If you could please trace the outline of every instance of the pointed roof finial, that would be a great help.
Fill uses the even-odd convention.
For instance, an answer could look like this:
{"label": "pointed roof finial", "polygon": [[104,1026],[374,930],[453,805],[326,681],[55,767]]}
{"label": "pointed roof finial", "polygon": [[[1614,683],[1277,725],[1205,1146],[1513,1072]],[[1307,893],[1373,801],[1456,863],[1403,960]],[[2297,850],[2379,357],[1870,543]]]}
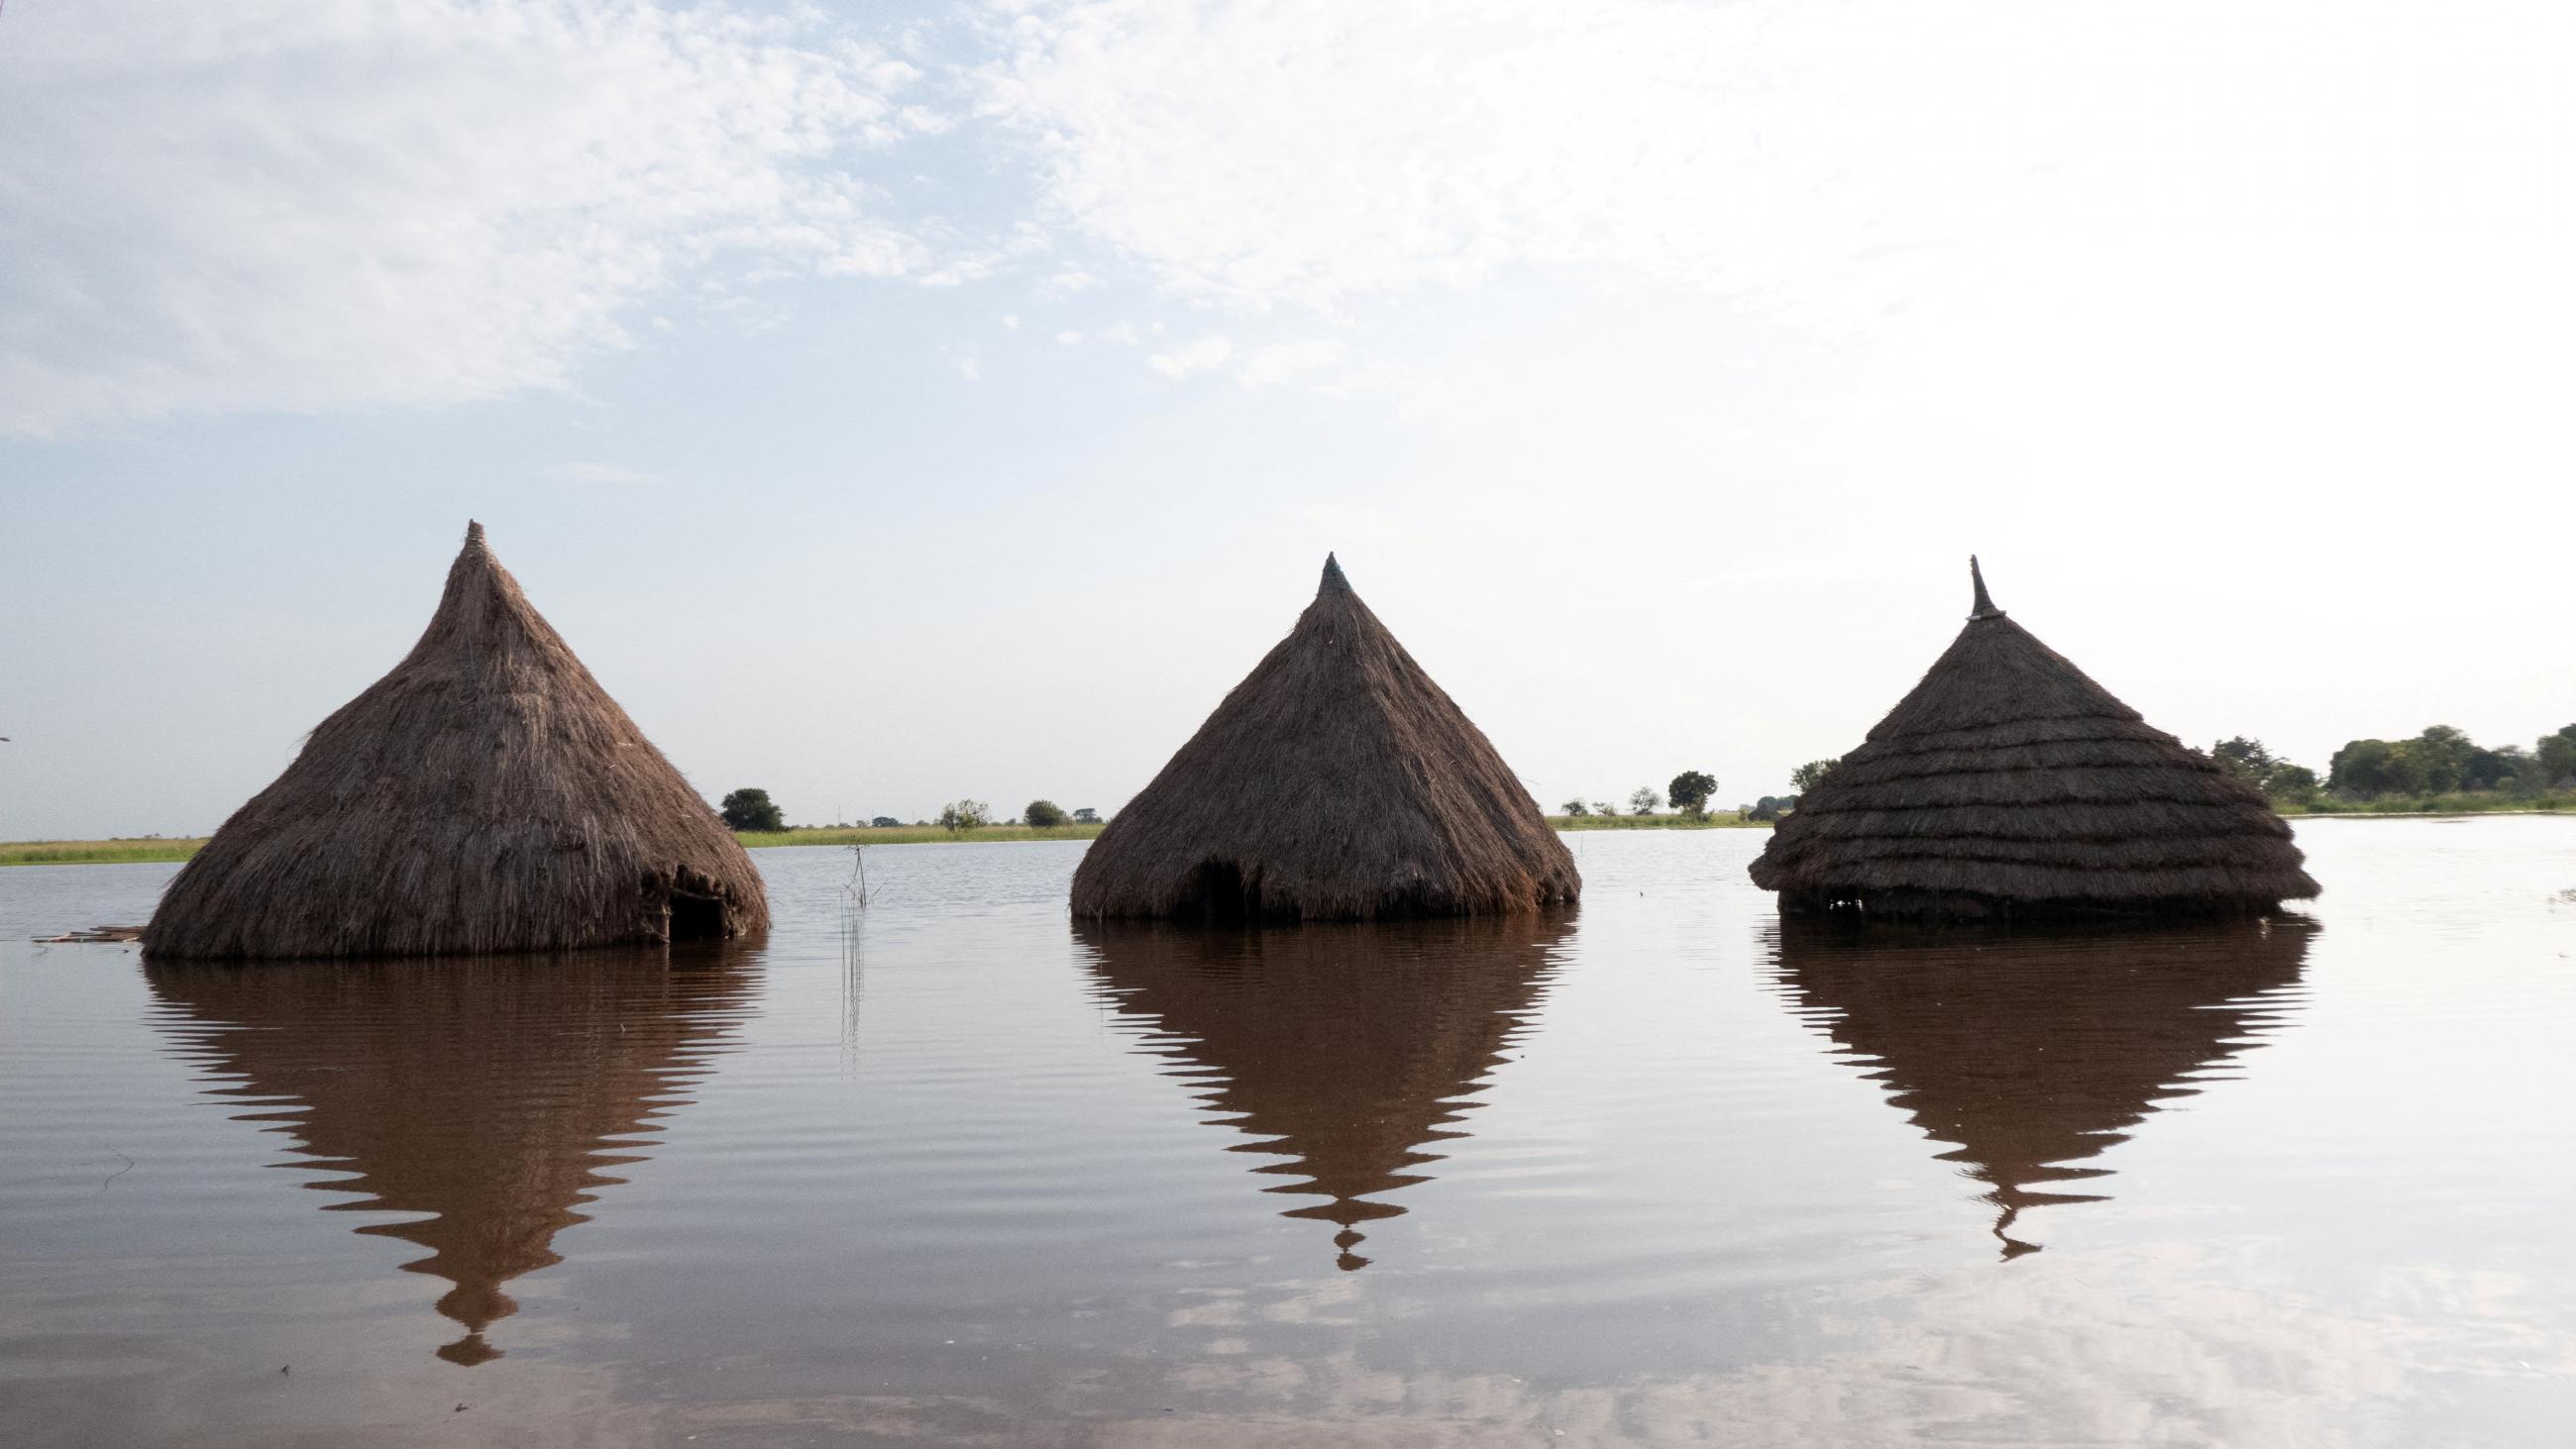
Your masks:
{"label": "pointed roof finial", "polygon": [[1350,586],[1334,555],[1329,552],[1323,569],[1318,591],[1319,595],[1331,592],[1350,592]]}
{"label": "pointed roof finial", "polygon": [[1972,613],[1969,617],[1971,621],[2004,617],[2004,612],[1994,605],[1987,591],[1976,556],[1971,555],[1972,584],[1974,593]]}
{"label": "pointed roof finial", "polygon": [[470,519],[464,545],[469,548],[485,546],[485,535],[483,527],[478,521]]}

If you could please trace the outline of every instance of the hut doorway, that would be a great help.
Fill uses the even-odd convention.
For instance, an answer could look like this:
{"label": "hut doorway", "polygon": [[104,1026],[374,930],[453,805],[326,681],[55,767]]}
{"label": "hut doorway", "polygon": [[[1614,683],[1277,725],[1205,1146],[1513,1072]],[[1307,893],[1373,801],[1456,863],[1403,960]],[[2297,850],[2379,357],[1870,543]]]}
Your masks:
{"label": "hut doorway", "polygon": [[674,891],[668,899],[668,939],[673,942],[722,939],[727,935],[725,902],[716,896]]}
{"label": "hut doorway", "polygon": [[1212,859],[1201,862],[1194,870],[1172,914],[1213,924],[1240,924],[1262,918],[1262,896],[1258,874],[1247,879],[1236,861]]}

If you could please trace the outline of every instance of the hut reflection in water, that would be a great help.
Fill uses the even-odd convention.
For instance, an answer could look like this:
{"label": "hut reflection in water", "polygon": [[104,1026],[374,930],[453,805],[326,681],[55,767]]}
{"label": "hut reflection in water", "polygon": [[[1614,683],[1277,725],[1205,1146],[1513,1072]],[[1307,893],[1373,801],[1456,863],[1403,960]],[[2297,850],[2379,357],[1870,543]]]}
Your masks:
{"label": "hut reflection in water", "polygon": [[1543,998],[1572,917],[1559,914],[1327,925],[1267,930],[1211,931],[1143,923],[1077,922],[1074,928],[1103,994],[1142,1034],[1143,1050],[1171,1061],[1165,1074],[1190,1080],[1214,1115],[1207,1120],[1248,1136],[1228,1150],[1290,1158],[1251,1170],[1293,1179],[1264,1191],[1323,1199],[1281,1215],[1336,1224],[1337,1267],[1352,1271],[1368,1265],[1358,1224],[1406,1212],[1381,1196],[1427,1180],[1443,1154],[1426,1147],[1467,1136],[1464,1116]]}
{"label": "hut reflection in water", "polygon": [[1993,1229],[2008,1259],[2040,1248],[2012,1234],[2025,1209],[2106,1200],[2107,1193],[2058,1191],[2048,1185],[2101,1179],[2113,1170],[2090,1163],[2169,1099],[2186,1096],[2290,1020],[2314,922],[2286,914],[2267,921],[2225,921],[2179,930],[2063,934],[1857,929],[1789,917],[1775,924],[1779,979],[1795,1009],[1851,1054],[1878,1063],[1871,1075],[1926,1136],[1955,1146],[1940,1159],[1961,1163],[1999,1213]]}
{"label": "hut reflection in water", "polygon": [[502,1356],[483,1331],[518,1308],[502,1285],[560,1261],[555,1235],[589,1218],[577,1209],[622,1180],[607,1170],[646,1160],[651,1136],[726,1043],[752,989],[743,946],[714,943],[693,947],[612,949],[541,958],[462,958],[237,965],[148,961],[145,972],[155,996],[181,1014],[164,1028],[189,1036],[211,1093],[242,1100],[241,1120],[274,1121],[303,1148],[281,1166],[349,1173],[308,1186],[362,1197],[325,1205],[325,1210],[426,1214],[416,1221],[362,1225],[355,1232],[406,1240],[430,1251],[403,1268],[450,1281],[436,1309],[468,1330],[437,1356],[467,1366]]}

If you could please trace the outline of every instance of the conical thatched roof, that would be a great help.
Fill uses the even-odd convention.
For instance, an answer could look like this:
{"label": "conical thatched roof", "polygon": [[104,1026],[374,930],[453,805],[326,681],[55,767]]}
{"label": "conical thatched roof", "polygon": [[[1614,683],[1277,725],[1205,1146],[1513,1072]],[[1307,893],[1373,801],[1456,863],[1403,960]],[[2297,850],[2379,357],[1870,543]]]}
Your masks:
{"label": "conical thatched roof", "polygon": [[557,1234],[589,1219],[583,1208],[622,1179],[614,1170],[649,1157],[663,1118],[684,1106],[750,1005],[747,946],[712,943],[673,951],[657,948],[578,953],[534,972],[497,959],[268,965],[147,960],[146,977],[155,996],[181,1010],[165,1018],[162,1029],[193,1038],[189,1054],[214,1091],[301,1146],[276,1166],[347,1174],[310,1185],[339,1196],[317,1208],[425,1215],[398,1222],[370,1221],[353,1232],[407,1241],[428,1253],[402,1268],[449,1282],[435,1309],[466,1332],[436,1350],[439,1357],[468,1366],[502,1356],[484,1332],[517,1310],[508,1282],[561,1261]]}
{"label": "conical thatched roof", "polygon": [[2315,927],[2302,916],[2267,921],[2213,921],[2172,929],[2049,935],[1949,930],[1890,938],[1882,928],[1855,938],[1822,921],[1781,921],[1778,964],[1791,1004],[1850,1053],[1870,1059],[1887,1098],[1929,1137],[1955,1146],[1940,1159],[1959,1164],[1999,1215],[1993,1230],[2009,1258],[2036,1248],[2011,1232],[2027,1208],[2103,1200],[2103,1191],[2069,1192],[2055,1186],[2110,1176],[2091,1161],[2172,1098],[2191,1095],[2223,1065],[2283,1024]]}
{"label": "conical thatched roof", "polygon": [[1338,1267],[1364,1268],[1359,1224],[1403,1215],[1405,1208],[1385,1195],[1426,1180],[1443,1154],[1432,1145],[1464,1137],[1474,1099],[1542,1000],[1571,921],[1561,912],[1472,920],[1428,920],[1283,931],[1210,931],[1155,923],[1077,922],[1075,929],[1116,1012],[1146,1031],[1144,1049],[1171,1062],[1165,1074],[1187,1081],[1220,1125],[1244,1135],[1230,1150],[1285,1159],[1247,1168],[1280,1179],[1266,1191],[1307,1202],[1280,1215],[1334,1224]]}
{"label": "conical thatched roof", "polygon": [[1779,892],[1784,911],[1851,908],[1892,915],[2007,916],[2104,913],[2258,913],[2319,892],[2287,827],[2260,793],[2162,732],[1994,607],[1972,559],[1975,607],[1964,630],[1908,696],[1783,820],[1750,871],[1756,885]]}
{"label": "conical thatched roof", "polygon": [[1576,899],[1581,886],[1572,856],[1491,744],[1359,599],[1329,555],[1317,596],[1288,635],[1232,692],[1156,777],[1092,843],[1073,880],[1072,910],[1083,917],[1195,916],[1336,919],[1509,913]]}
{"label": "conical thatched roof", "polygon": [[739,934],[769,924],[763,884],[745,852],[530,604],[472,523],[429,628],[401,664],[319,725],[284,774],[237,812],[172,881],[144,937],[148,952],[210,958],[405,955],[552,950]]}

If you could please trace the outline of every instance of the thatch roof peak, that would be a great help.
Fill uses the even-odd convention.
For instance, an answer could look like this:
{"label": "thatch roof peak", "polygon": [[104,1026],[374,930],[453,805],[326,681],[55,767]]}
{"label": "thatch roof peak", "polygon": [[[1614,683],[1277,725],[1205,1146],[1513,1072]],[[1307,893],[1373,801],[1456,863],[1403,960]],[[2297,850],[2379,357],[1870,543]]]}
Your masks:
{"label": "thatch roof peak", "polygon": [[173,956],[250,957],[410,955],[550,950],[761,930],[769,920],[759,872],[701,797],[654,748],[536,609],[471,525],[427,628],[399,665],[314,729],[295,762],[232,817],[171,883],[145,937],[147,950]]}
{"label": "thatch roof peak", "polygon": [[1329,551],[1323,567],[1318,592],[1318,598],[1330,593],[1351,593],[1351,587],[1334,554]]}
{"label": "thatch roof peak", "polygon": [[1991,600],[1976,555],[1971,555],[1971,568],[1973,595],[1971,621],[2005,617],[2005,612],[1996,607]]}
{"label": "thatch roof peak", "polygon": [[1072,908],[1079,917],[1124,917],[1217,914],[1316,919],[1502,914],[1572,901],[1581,887],[1570,853],[1486,738],[1347,585],[1336,560],[1328,559],[1321,587],[1296,624],[1091,845],[1073,881]]}
{"label": "thatch roof peak", "polygon": [[465,537],[465,547],[469,549],[486,546],[486,537],[484,528],[478,521],[470,519]]}

